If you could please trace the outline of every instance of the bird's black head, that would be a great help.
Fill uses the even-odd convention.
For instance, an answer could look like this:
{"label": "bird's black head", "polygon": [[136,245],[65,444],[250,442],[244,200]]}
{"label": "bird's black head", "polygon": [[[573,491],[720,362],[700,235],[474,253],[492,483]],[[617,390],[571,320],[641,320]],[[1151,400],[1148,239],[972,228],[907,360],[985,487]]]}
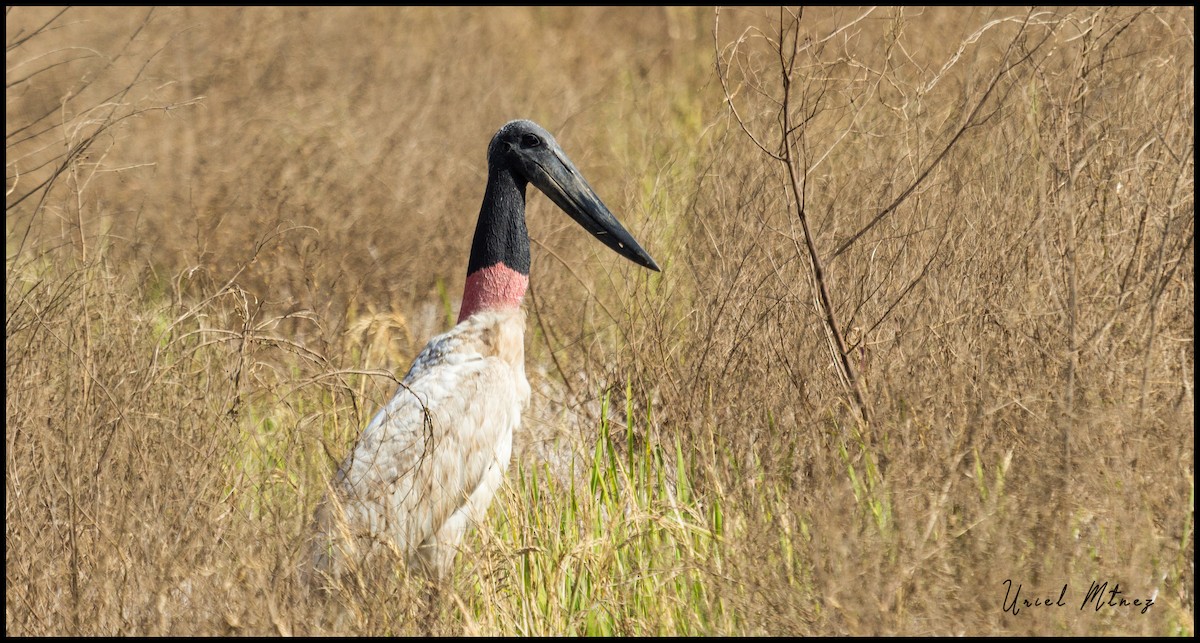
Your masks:
{"label": "bird's black head", "polygon": [[493,138],[489,146],[488,159],[490,171],[509,171],[535,186],[585,229],[617,253],[642,266],[658,271],[658,265],[626,230],[599,198],[550,133],[530,120],[514,120],[504,125]]}

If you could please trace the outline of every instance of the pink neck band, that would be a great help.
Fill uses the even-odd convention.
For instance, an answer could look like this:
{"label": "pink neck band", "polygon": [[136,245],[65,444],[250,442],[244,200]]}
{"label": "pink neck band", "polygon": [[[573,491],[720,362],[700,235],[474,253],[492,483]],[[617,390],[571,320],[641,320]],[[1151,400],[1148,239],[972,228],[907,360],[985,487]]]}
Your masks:
{"label": "pink neck band", "polygon": [[458,320],[460,322],[480,311],[519,308],[528,285],[529,277],[502,264],[501,262],[467,275],[461,310]]}

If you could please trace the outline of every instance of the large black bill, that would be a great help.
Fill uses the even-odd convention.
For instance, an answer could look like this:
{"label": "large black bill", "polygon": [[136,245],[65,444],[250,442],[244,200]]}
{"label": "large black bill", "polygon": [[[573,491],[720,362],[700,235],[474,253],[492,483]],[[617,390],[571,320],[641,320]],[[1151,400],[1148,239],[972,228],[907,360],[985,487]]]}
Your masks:
{"label": "large black bill", "polygon": [[554,161],[538,167],[543,171],[531,181],[556,204],[585,229],[606,245],[622,256],[642,266],[657,271],[661,270],[657,264],[620,223],[599,198],[571,161],[559,151],[555,150]]}

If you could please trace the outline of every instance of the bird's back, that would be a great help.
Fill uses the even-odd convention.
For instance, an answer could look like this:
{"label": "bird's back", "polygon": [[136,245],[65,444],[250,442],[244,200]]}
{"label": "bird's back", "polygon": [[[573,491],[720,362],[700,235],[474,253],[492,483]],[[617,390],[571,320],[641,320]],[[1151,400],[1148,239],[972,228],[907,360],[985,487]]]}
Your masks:
{"label": "bird's back", "polygon": [[524,371],[523,338],[524,314],[520,309],[480,312],[430,341],[414,362],[392,399],[376,414],[337,473],[317,515],[318,535],[315,562],[317,569],[335,575],[360,567],[369,558],[387,551],[429,576],[444,576],[468,524],[482,518],[508,467],[512,436],[531,395]]}

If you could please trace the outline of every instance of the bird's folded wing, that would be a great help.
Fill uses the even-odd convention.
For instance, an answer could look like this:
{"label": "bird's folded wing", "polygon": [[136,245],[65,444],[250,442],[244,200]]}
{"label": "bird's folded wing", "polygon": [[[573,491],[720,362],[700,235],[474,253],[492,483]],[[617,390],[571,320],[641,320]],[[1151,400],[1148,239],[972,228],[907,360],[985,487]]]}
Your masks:
{"label": "bird's folded wing", "polygon": [[433,340],[416,360],[394,397],[373,419],[337,475],[334,485],[348,526],[358,537],[385,538],[403,552],[410,552],[433,533],[454,512],[462,508],[492,466],[507,466],[512,428],[519,422],[521,407],[518,388],[514,383],[509,363],[480,352],[482,345],[448,333]]}

